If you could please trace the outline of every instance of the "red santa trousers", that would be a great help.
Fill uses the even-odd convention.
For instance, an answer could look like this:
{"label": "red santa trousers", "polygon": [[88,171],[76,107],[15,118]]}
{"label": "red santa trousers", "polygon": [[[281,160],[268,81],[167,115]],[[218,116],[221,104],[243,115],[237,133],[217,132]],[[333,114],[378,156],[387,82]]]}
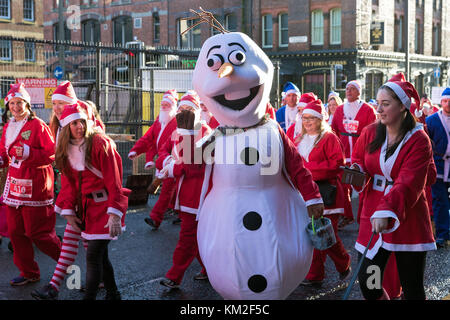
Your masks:
{"label": "red santa trousers", "polygon": [[8,231],[14,250],[13,261],[20,271],[20,276],[27,278],[40,278],[40,271],[38,265],[34,259],[34,255],[33,242],[39,250],[57,261],[59,257],[61,249],[61,243],[55,232],[55,223],[56,219],[53,205],[36,207],[22,206],[18,208],[7,206],[7,217]]}
{"label": "red santa trousers", "polygon": [[339,273],[346,271],[349,267],[351,263],[350,257],[348,253],[345,249],[341,240],[338,235],[337,229],[337,225],[339,220],[339,214],[333,214],[325,216],[331,220],[336,239],[336,243],[333,246],[326,250],[320,250],[314,249],[313,254],[313,258],[311,266],[306,278],[308,280],[316,281],[320,281],[324,279],[325,275],[325,268],[324,266],[327,255],[331,258],[335,265],[336,269]]}
{"label": "red santa trousers", "polygon": [[176,182],[174,178],[167,178],[162,181],[162,186],[159,197],[153,208],[150,213],[150,218],[158,225],[160,225],[163,219],[165,211],[169,208],[173,208],[174,196],[176,188]]}
{"label": "red santa trousers", "polygon": [[173,254],[173,264],[170,270],[166,273],[166,277],[178,284],[180,284],[183,278],[185,271],[196,257],[202,267],[202,272],[206,274],[206,271],[201,260],[198,249],[197,238],[197,226],[196,215],[179,211],[178,213],[181,220],[179,240]]}
{"label": "red santa trousers", "polygon": [[391,299],[401,297],[402,289],[398,273],[397,265],[396,261],[395,254],[391,254],[386,265],[383,276],[383,281],[382,286]]}

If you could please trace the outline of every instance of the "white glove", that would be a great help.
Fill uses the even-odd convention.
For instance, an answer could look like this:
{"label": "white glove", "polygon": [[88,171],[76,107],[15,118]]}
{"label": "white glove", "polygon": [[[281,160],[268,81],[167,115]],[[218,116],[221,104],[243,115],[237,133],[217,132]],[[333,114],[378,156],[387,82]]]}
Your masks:
{"label": "white glove", "polygon": [[122,234],[122,230],[121,219],[118,215],[113,214],[109,214],[108,222],[107,223],[104,227],[107,228],[109,228],[109,235],[114,238],[115,237],[121,234]]}
{"label": "white glove", "polygon": [[128,155],[128,157],[130,160],[134,160],[132,159],[136,158],[137,154],[135,151],[131,151]]}
{"label": "white glove", "polygon": [[146,163],[144,167],[146,169],[150,169],[154,167],[155,165],[156,164],[152,161],[150,161]]}

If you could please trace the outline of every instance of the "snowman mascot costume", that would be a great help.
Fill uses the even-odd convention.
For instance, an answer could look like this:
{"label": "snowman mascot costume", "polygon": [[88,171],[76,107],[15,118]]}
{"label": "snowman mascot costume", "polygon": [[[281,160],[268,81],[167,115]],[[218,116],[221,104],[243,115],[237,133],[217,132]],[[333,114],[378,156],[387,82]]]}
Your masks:
{"label": "snowman mascot costume", "polygon": [[202,163],[206,166],[197,218],[199,222],[197,235],[199,251],[207,271],[211,285],[224,299],[284,299],[293,292],[305,277],[310,267],[313,249],[305,229],[311,216],[318,218],[323,214],[323,203],[318,189],[295,147],[276,122],[265,115],[273,76],[273,66],[267,55],[244,33],[233,32],[215,35],[206,40],[201,49],[193,75],[193,87],[220,125],[208,138],[196,143],[197,150],[203,150]]}

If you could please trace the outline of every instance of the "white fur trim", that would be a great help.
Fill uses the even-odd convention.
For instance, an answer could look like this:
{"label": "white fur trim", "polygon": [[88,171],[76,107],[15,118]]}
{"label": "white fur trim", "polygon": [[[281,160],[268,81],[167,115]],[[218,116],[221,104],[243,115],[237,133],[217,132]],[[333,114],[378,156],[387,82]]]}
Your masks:
{"label": "white fur trim", "polygon": [[314,198],[316,199],[311,199],[305,202],[305,203],[307,207],[311,205],[318,204],[323,204],[323,202],[322,198]]}
{"label": "white fur trim", "polygon": [[24,144],[23,147],[24,148],[23,153],[21,161],[22,159],[22,161],[27,159],[30,155],[30,147],[28,145]]}
{"label": "white fur trim", "polygon": [[164,101],[170,103],[171,105],[175,105],[176,103],[176,102],[175,98],[171,97],[168,97],[166,96],[162,98],[161,102]]}
{"label": "white fur trim", "polygon": [[300,92],[294,89],[291,89],[286,91],[286,95],[291,94],[289,93],[294,93],[299,96],[300,96]]}
{"label": "white fur trim", "polygon": [[450,99],[450,95],[443,95],[442,97],[441,95],[441,100],[444,99]]}
{"label": "white fur trim", "polygon": [[107,212],[107,214],[114,214],[120,217],[121,219],[123,215],[123,213],[119,210],[117,209],[112,207],[108,207]]}
{"label": "white fur trim", "polygon": [[61,214],[62,210],[62,208],[58,207],[60,206],[54,205],[54,211],[59,214]]}
{"label": "white fur trim", "polygon": [[411,103],[411,99],[407,96],[403,89],[397,84],[393,82],[388,82],[383,85],[385,85],[393,90],[397,96],[406,107],[409,111],[410,109]]}
{"label": "white fur trim", "polygon": [[344,213],[344,209],[342,208],[335,208],[333,209],[325,209],[324,211],[324,215],[337,214],[342,214]]}
{"label": "white fur trim", "polygon": [[154,166],[156,164],[152,161],[147,162],[144,166],[144,168],[149,168]]}
{"label": "white fur trim", "polygon": [[353,81],[348,82],[346,86],[346,89],[348,86],[352,86],[354,87],[360,92],[361,92],[361,88],[360,84],[356,81],[352,80]]}
{"label": "white fur trim", "polygon": [[390,251],[416,251],[414,252],[429,251],[435,250],[437,249],[436,244],[435,242],[430,243],[410,244],[394,244],[383,242],[382,247],[387,250]]}
{"label": "white fur trim", "polygon": [[322,114],[317,112],[317,111],[310,109],[304,109],[302,113],[303,114],[309,114],[314,116],[322,120],[323,119],[323,115]]}
{"label": "white fur trim", "polygon": [[197,215],[198,209],[199,208],[194,208],[183,206],[180,205],[180,211],[182,211],[188,213]]}
{"label": "white fur trim", "polygon": [[83,113],[75,113],[68,116],[61,120],[60,119],[60,123],[61,127],[65,127],[67,125],[71,122],[79,119],[83,119],[87,120],[87,116]]}
{"label": "white fur trim", "polygon": [[181,135],[194,135],[198,134],[199,130],[192,130],[177,128],[177,133]]}
{"label": "white fur trim", "polygon": [[68,104],[73,104],[77,103],[77,99],[72,99],[64,95],[60,94],[53,94],[52,97],[52,101],[56,100],[60,100],[70,103]]}
{"label": "white fur trim", "polygon": [[128,158],[129,158],[137,154],[135,151],[131,151],[130,153],[129,151]]}
{"label": "white fur trim", "polygon": [[60,211],[60,215],[64,216],[65,215],[72,215],[72,216],[76,215],[74,210],[72,209],[63,209]]}
{"label": "white fur trim", "polygon": [[199,106],[192,102],[188,100],[180,100],[178,107],[178,109],[182,106],[184,105],[192,107],[196,110],[199,110],[200,108]]}
{"label": "white fur trim", "polygon": [[370,219],[371,222],[374,218],[391,218],[395,219],[395,222],[393,228],[384,231],[381,233],[390,233],[396,230],[400,225],[400,224],[399,220],[397,216],[394,212],[387,210],[378,210],[373,213]]}

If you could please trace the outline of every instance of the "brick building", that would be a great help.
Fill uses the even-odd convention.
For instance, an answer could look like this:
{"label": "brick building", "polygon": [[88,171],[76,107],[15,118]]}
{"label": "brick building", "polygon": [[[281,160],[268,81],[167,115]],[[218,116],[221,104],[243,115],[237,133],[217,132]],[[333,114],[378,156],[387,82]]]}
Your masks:
{"label": "brick building", "polygon": [[[42,45],[36,43],[32,40],[40,40],[44,39],[43,13],[43,5],[42,1],[27,0],[0,0],[0,99],[4,97],[9,89],[9,84],[13,82],[15,78],[22,78],[31,77],[44,78],[45,61],[44,57],[38,54]],[[14,37],[26,38],[30,40],[28,41],[17,43],[10,40]]]}
{"label": "brick building", "polygon": [[[441,39],[448,39],[450,34],[450,1],[442,0],[206,0],[167,0],[163,1],[141,0],[64,0],[67,21],[65,35],[67,40],[123,44],[137,39],[152,47],[165,46],[188,48],[200,47],[204,40],[216,32],[204,23],[184,35],[180,33],[195,22],[181,19],[192,16],[190,8],[196,9],[200,7],[213,13],[228,30],[246,32],[264,49],[273,61],[280,61],[279,78],[280,86],[286,81],[293,81],[304,91],[314,91],[323,99],[332,86],[331,71],[334,65],[343,65],[343,76],[348,80],[359,79],[365,86],[364,99],[374,98],[378,87],[392,75],[400,71],[404,72],[409,61],[409,80],[415,83],[420,93],[428,93],[432,85],[445,85],[449,82],[447,72],[450,62],[450,45]],[[57,39],[58,25],[58,0],[44,0],[44,31],[46,39]],[[441,78],[433,78],[433,71],[439,68]],[[407,37],[409,52],[406,56]],[[406,15],[406,3],[408,3],[408,15]]]}

